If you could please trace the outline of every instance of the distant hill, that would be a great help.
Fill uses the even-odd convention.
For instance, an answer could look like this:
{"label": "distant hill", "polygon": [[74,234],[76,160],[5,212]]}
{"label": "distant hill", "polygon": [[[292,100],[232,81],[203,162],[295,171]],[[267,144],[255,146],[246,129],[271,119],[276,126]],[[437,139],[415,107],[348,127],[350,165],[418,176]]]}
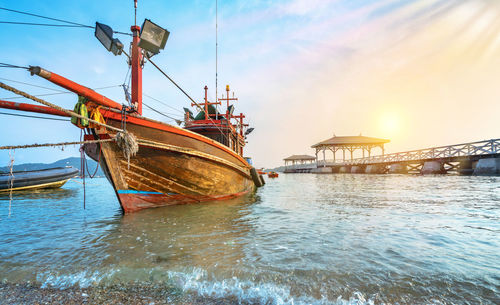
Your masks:
{"label": "distant hill", "polygon": [[[80,170],[81,166],[81,159],[78,157],[69,157],[71,158],[62,159],[50,164],[42,163],[27,163],[18,165],[14,164],[13,170],[16,171],[37,170],[44,169],[59,167],[71,166]],[[86,157],[87,162],[88,170],[91,174],[94,174],[95,169],[98,163],[88,157]],[[0,172],[9,172],[10,170],[9,166],[0,167]],[[97,170],[96,176],[104,176],[104,174],[99,166],[98,172]]]}
{"label": "distant hill", "polygon": [[263,170],[266,172],[272,171],[277,172],[284,172],[285,168],[285,166],[281,166],[277,167]]}

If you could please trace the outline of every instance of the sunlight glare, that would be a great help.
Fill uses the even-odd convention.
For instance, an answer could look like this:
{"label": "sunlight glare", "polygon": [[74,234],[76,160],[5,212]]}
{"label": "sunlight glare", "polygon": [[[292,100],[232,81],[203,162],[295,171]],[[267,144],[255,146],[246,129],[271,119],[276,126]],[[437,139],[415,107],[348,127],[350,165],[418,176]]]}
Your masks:
{"label": "sunlight glare", "polygon": [[379,126],[380,126],[380,130],[384,136],[392,136],[398,133],[400,129],[400,123],[399,116],[393,113],[386,113],[380,117]]}

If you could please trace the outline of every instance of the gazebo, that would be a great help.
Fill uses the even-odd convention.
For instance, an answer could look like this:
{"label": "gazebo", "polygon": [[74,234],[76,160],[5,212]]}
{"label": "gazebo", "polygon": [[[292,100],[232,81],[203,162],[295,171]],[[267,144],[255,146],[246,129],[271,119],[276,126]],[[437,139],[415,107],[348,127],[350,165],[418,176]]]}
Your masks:
{"label": "gazebo", "polygon": [[285,162],[285,168],[291,163],[290,165],[295,166],[293,165],[300,164],[311,164],[315,162],[317,158],[313,156],[305,155],[293,155],[282,160],[286,161]]}
{"label": "gazebo", "polygon": [[333,163],[336,159],[336,153],[342,149],[342,161],[346,160],[345,152],[348,151],[350,154],[350,159],[353,160],[353,153],[357,150],[362,150],[362,155],[364,159],[366,151],[369,156],[367,157],[371,156],[371,149],[379,147],[382,151],[382,156],[384,153],[384,144],[390,142],[390,140],[371,137],[361,136],[363,135],[355,136],[335,136],[335,135],[331,138],[310,146],[316,150],[316,161],[318,161],[318,154],[321,150],[323,153],[323,160],[325,164],[326,162],[325,151],[331,151],[333,155]]}

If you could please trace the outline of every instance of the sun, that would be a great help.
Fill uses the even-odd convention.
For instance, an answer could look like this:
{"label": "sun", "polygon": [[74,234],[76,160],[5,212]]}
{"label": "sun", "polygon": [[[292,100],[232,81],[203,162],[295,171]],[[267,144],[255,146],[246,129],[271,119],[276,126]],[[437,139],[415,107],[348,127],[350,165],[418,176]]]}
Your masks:
{"label": "sun", "polygon": [[400,124],[400,118],[397,114],[393,113],[385,113],[380,117],[379,122],[379,128],[382,133],[387,136],[389,136],[394,135],[398,133],[401,127]]}

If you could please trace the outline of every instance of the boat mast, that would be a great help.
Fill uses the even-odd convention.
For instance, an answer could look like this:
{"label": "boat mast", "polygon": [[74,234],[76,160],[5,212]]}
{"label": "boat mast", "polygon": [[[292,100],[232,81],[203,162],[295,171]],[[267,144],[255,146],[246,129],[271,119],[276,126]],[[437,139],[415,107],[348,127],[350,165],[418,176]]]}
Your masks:
{"label": "boat mast", "polygon": [[204,87],[205,93],[204,103],[205,115],[205,120],[208,120],[209,115],[208,112],[208,97],[207,95],[208,91],[208,87],[206,86]]}
{"label": "boat mast", "polygon": [[216,68],[215,81],[215,88],[216,94],[215,99],[217,103],[218,99],[218,1],[216,0],[216,43],[215,47],[216,55],[215,70]]}
{"label": "boat mast", "polygon": [[139,39],[140,27],[136,23],[137,1],[138,0],[134,0],[135,16],[134,24],[131,28],[133,35],[132,49],[131,64],[131,70],[132,74],[131,78],[132,86],[132,103],[135,107],[137,112],[142,116],[142,66],[141,68],[142,55],[141,48],[138,47]]}
{"label": "boat mast", "polygon": [[236,101],[239,99],[234,97],[234,93],[233,91],[233,96],[231,99],[229,96],[230,89],[229,85],[226,85],[226,98],[223,97],[218,99],[219,103],[220,103],[225,100],[227,103],[226,114],[226,118],[228,121],[229,122],[232,117],[231,116],[229,112],[229,102],[232,101]]}

